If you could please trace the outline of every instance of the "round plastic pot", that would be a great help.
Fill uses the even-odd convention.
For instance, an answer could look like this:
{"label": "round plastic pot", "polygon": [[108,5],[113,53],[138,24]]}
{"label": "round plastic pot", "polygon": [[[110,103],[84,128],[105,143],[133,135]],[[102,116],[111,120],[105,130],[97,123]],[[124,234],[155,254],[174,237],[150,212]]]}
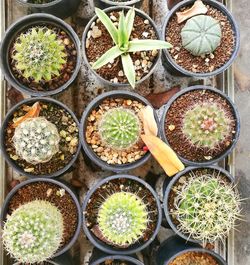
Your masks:
{"label": "round plastic pot", "polygon": [[[170,54],[168,50],[163,50],[163,65],[165,66],[166,70],[175,75],[187,76],[191,76],[199,78],[204,78],[213,76],[223,72],[231,65],[236,58],[239,50],[240,44],[240,34],[239,29],[234,18],[227,8],[224,5],[217,1],[209,0],[203,0],[204,4],[211,6],[217,9],[227,16],[228,19],[231,24],[235,39],[235,44],[233,52],[229,60],[221,67],[211,72],[205,73],[196,73],[186,70],[177,64]],[[169,21],[172,17],[174,15],[183,7],[192,5],[196,0],[185,0],[187,1],[182,1],[172,8],[166,17],[163,25],[162,34],[162,40],[165,40],[166,33],[168,29],[167,28]]]}
{"label": "round plastic pot", "polygon": [[98,265],[104,262],[110,260],[121,261],[126,261],[126,264],[129,265],[143,265],[143,263],[137,259],[137,258],[134,254],[133,256],[119,255],[110,255],[96,248],[94,248],[92,254],[89,264],[92,265]]}
{"label": "round plastic pot", "polygon": [[179,256],[188,252],[192,252],[208,254],[214,258],[218,265],[227,265],[226,261],[220,256],[212,251],[205,249],[202,248],[199,244],[189,243],[177,236],[172,236],[163,242],[160,246],[156,254],[156,264],[159,265],[169,265],[173,260]]}
{"label": "round plastic pot", "polygon": [[28,8],[29,8],[32,13],[47,13],[61,18],[64,19],[72,15],[76,12],[81,0],[55,0],[49,3],[41,4],[37,4],[25,2],[24,0],[18,0],[16,1]]}
{"label": "round plastic pot", "polygon": [[235,147],[240,135],[240,117],[236,106],[233,102],[226,94],[215,88],[213,88],[208,86],[196,85],[198,86],[193,86],[183,89],[170,99],[170,100],[165,106],[165,108],[161,119],[160,126],[160,133],[163,140],[165,142],[170,145],[167,139],[165,131],[165,123],[167,114],[169,109],[174,101],[181,96],[187,93],[188,92],[198,90],[206,90],[211,91],[218,94],[220,96],[225,99],[230,106],[234,115],[236,123],[236,131],[233,142],[232,143],[229,148],[228,148],[218,156],[210,160],[201,162],[192,161],[187,159],[180,156],[179,157],[182,162],[187,165],[194,166],[206,166],[211,165],[217,163],[231,153]]}
{"label": "round plastic pot", "polygon": [[134,6],[138,8],[141,6],[143,0],[138,0],[124,1],[120,1],[104,0],[94,0],[95,6],[96,6],[100,8],[116,7],[119,6]]}
{"label": "round plastic pot", "polygon": [[[81,56],[80,41],[77,35],[69,24],[66,23],[62,20],[54,16],[47,14],[38,13],[38,14],[29,15],[22,18],[13,23],[7,30],[3,38],[0,49],[0,62],[1,68],[6,79],[10,85],[22,92],[29,95],[34,96],[47,96],[57,94],[63,91],[69,87],[76,78],[78,73],[80,69],[81,61]],[[58,88],[53,90],[47,91],[37,91],[32,89],[18,81],[13,74],[9,64],[9,51],[12,44],[17,35],[31,27],[40,25],[42,24],[46,24],[54,26],[59,28],[66,32],[75,44],[75,48],[77,52],[77,60],[75,68],[69,80],[64,84]]]}
{"label": "round plastic pot", "polygon": [[[39,178],[35,179],[32,179],[24,181],[19,184],[12,189],[8,194],[2,206],[1,215],[1,224],[3,228],[8,212],[9,204],[13,196],[23,187],[29,185],[33,183],[42,182],[47,182],[53,184],[54,184],[68,192],[72,198],[74,202],[77,209],[77,213],[78,217],[77,227],[74,235],[70,241],[62,248],[58,249],[60,250],[52,257],[56,257],[61,255],[71,248],[76,241],[79,235],[81,229],[82,219],[82,213],[80,205],[78,200],[76,196],[72,190],[66,185],[56,180],[43,178]],[[57,264],[57,262],[53,263],[51,264]]]}
{"label": "round plastic pot", "polygon": [[175,224],[173,222],[170,214],[168,202],[170,193],[172,188],[174,185],[178,180],[180,178],[187,173],[194,170],[202,168],[208,168],[214,170],[216,170],[220,172],[227,177],[228,180],[233,183],[234,181],[234,179],[232,175],[227,171],[220,167],[216,166],[207,166],[203,167],[188,167],[184,169],[184,170],[180,172],[171,180],[169,184],[164,185],[162,186],[167,186],[165,191],[164,192],[164,200],[163,205],[166,218],[169,225],[172,230],[178,235],[184,239],[189,242],[202,244],[203,243],[199,241],[189,237],[189,236],[182,233],[177,229]]}
{"label": "round plastic pot", "polygon": [[92,188],[87,194],[85,198],[83,203],[82,208],[83,213],[85,213],[90,198],[98,188],[106,183],[115,179],[125,178],[133,180],[140,183],[148,189],[151,193],[155,199],[157,204],[158,216],[157,224],[154,232],[150,239],[146,242],[142,244],[138,242],[126,248],[120,249],[107,244],[102,241],[95,236],[89,229],[86,224],[87,220],[83,214],[83,228],[84,232],[87,236],[91,243],[97,248],[104,252],[114,255],[130,255],[140,251],[145,248],[153,242],[159,231],[161,225],[162,217],[162,211],[160,202],[156,193],[150,185],[143,180],[137,177],[129,175],[123,174],[119,174],[121,175],[116,175],[108,177],[100,181],[95,185]]}
{"label": "round plastic pot", "polygon": [[45,102],[52,103],[58,105],[64,109],[71,115],[75,122],[78,127],[79,127],[79,122],[72,110],[70,110],[67,106],[60,102],[54,99],[50,98],[40,97],[36,97],[38,98],[32,98],[24,100],[15,105],[13,108],[11,108],[5,117],[1,128],[0,135],[1,139],[0,140],[0,147],[3,155],[5,159],[12,168],[16,171],[22,175],[24,175],[30,178],[35,178],[39,177],[48,178],[58,177],[62,175],[68,171],[74,163],[76,160],[80,152],[81,146],[80,142],[78,143],[78,147],[76,152],[73,156],[70,162],[63,168],[53,173],[45,175],[35,175],[31,173],[26,172],[13,161],[10,157],[5,147],[5,134],[7,126],[9,121],[13,115],[14,112],[23,105],[26,104],[31,104],[39,101],[40,102]]}
{"label": "round plastic pot", "polygon": [[[84,62],[95,76],[105,85],[118,88],[130,86],[130,84],[128,83],[114,83],[101,77],[95,70],[93,70],[88,60],[86,50],[86,42],[88,31],[90,30],[92,23],[96,21],[98,17],[95,15],[89,22],[85,28],[82,39],[83,57]],[[147,14],[142,11],[138,9],[135,9],[136,15],[138,15],[144,19],[145,19],[149,20],[150,26],[151,24],[156,34],[158,41],[160,38],[157,28],[154,22]],[[154,71],[161,57],[161,50],[159,50],[156,58],[154,63],[150,69],[148,74],[146,75],[138,81],[136,82],[136,86],[137,85],[141,83],[147,79]],[[131,7],[123,6],[119,6],[115,7],[111,7],[104,10],[102,10],[106,13],[109,13],[115,11],[126,10],[124,11],[131,9]]]}

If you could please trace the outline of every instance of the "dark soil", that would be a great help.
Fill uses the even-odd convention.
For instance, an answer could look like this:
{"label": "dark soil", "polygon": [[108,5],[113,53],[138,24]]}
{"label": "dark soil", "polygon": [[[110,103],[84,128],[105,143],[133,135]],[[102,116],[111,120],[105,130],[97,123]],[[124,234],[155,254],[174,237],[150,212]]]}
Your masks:
{"label": "dark soil", "polygon": [[[157,204],[155,199],[149,190],[145,186],[138,182],[134,180],[123,178],[118,178],[120,179],[115,179],[108,182],[104,184],[95,191],[91,197],[87,206],[85,214],[87,227],[101,240],[107,244],[112,244],[106,240],[103,236],[98,233],[99,229],[97,218],[99,208],[104,199],[105,198],[116,192],[131,192],[137,194],[143,201],[147,206],[147,210],[149,214],[149,219],[151,220],[148,224],[148,226],[143,235],[136,243],[142,244],[149,240],[152,236],[156,228],[158,217]],[[112,245],[114,247],[120,247]]]}
{"label": "dark soil", "polygon": [[58,208],[63,215],[64,227],[63,239],[61,247],[63,247],[71,240],[75,233],[77,227],[78,221],[78,214],[76,206],[70,194],[67,191],[62,197],[59,192],[61,187],[51,183],[45,182],[35,182],[37,183],[28,184],[18,190],[11,199],[9,204],[8,213],[9,215],[16,209],[20,206],[26,203],[36,200],[44,200],[50,202]]}
{"label": "dark soil", "polygon": [[[228,19],[226,15],[225,15],[217,9],[211,6],[207,6],[208,10],[207,15],[211,16],[220,22],[222,34],[221,44],[217,47],[213,54],[209,54],[202,57],[193,55],[188,51],[182,47],[181,35],[180,33],[186,22],[179,24],[177,22],[177,17],[175,13],[169,21],[167,26],[166,33],[166,40],[172,44],[173,48],[169,52],[175,62],[180,66],[186,70],[197,73],[208,73],[222,67],[231,57],[234,50],[235,42],[235,37],[232,28],[231,24]],[[181,9],[180,11],[184,11],[192,6],[188,6]]]}
{"label": "dark soil", "polygon": [[[202,162],[213,159],[218,157],[228,149],[230,148],[235,138],[236,128],[236,122],[233,110],[228,101],[218,94],[208,90],[194,90],[183,95],[179,97],[173,102],[168,111],[166,116],[165,127],[165,131],[167,139],[170,145],[179,156],[188,160],[198,162]],[[183,122],[183,118],[185,114],[191,107],[195,105],[204,102],[211,102],[216,103],[223,108],[226,114],[231,120],[231,132],[223,141],[218,144],[215,148],[211,149],[203,147],[198,147],[192,144],[187,137],[183,134],[182,130]],[[172,125],[176,126],[174,130],[170,130],[171,126]]]}
{"label": "dark soil", "polygon": [[[100,37],[94,39],[91,35],[86,41],[85,46],[87,58],[90,63],[93,63],[107,51],[114,46],[113,41],[108,32],[104,26],[101,22],[95,22],[95,26],[102,32]],[[136,68],[136,81],[140,80],[143,76],[147,75],[155,61],[158,53],[149,51],[145,52],[138,52],[134,54],[130,53],[131,57],[133,61],[134,65],[138,65],[135,62],[139,60],[140,64]],[[97,73],[103,78],[109,81],[116,82],[123,83],[127,83],[128,81],[126,77],[119,74],[120,71],[123,71],[123,69],[120,57],[117,57],[113,63],[109,63],[97,70]],[[134,22],[134,28],[131,35],[130,39],[157,39],[157,35],[149,21],[143,18],[136,14]],[[119,12],[113,12],[109,14],[117,18],[116,23],[119,19]],[[148,68],[142,67],[142,63],[145,59],[148,64]],[[113,79],[117,79],[116,81]]]}
{"label": "dark soil", "polygon": [[50,81],[42,80],[40,82],[36,82],[31,78],[27,79],[23,76],[21,72],[15,68],[16,62],[12,57],[13,54],[15,54],[14,48],[14,44],[19,35],[29,30],[31,28],[28,28],[21,32],[13,41],[10,48],[9,53],[9,61],[10,67],[15,78],[22,84],[35,91],[49,91],[54,90],[60,87],[66,83],[71,77],[75,69],[76,65],[77,57],[77,53],[75,45],[73,41],[67,33],[61,29],[50,25],[45,24],[40,26],[45,26],[49,28],[55,32],[58,38],[64,42],[65,48],[64,52],[66,53],[66,62],[60,72],[60,76],[52,76],[52,79]]}
{"label": "dark soil", "polygon": [[[78,132],[78,128],[76,123],[72,116],[64,109],[58,105],[46,102],[40,102],[41,110],[39,116],[43,116],[49,121],[53,123],[57,128],[61,138],[59,145],[59,152],[54,155],[51,160],[45,163],[40,163],[35,165],[31,164],[26,161],[21,159],[16,155],[16,151],[12,140],[15,130],[12,126],[14,120],[26,114],[28,110],[27,105],[23,105],[18,109],[14,113],[12,117],[9,121],[8,125],[6,129],[5,142],[5,146],[6,150],[10,157],[16,165],[25,171],[30,173],[34,175],[42,175],[51,174],[56,172],[65,167],[73,158],[77,150],[79,137]],[[62,135],[62,131],[64,131],[66,135]],[[30,103],[29,106],[33,106],[33,103]]]}

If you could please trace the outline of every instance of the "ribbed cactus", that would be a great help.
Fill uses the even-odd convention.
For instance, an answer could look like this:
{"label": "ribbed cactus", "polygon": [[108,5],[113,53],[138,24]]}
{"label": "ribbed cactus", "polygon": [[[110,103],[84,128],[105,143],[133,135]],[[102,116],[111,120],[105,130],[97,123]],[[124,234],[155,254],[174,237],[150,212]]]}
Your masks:
{"label": "ribbed cactus", "polygon": [[10,255],[18,261],[24,263],[35,263],[41,262],[53,256],[60,246],[63,235],[63,220],[62,215],[56,207],[47,201],[41,201],[33,201],[25,204],[16,209],[12,214],[8,216],[3,229],[3,242],[6,249]]}
{"label": "ribbed cactus", "polygon": [[32,164],[44,163],[48,161],[59,151],[59,147],[60,137],[56,126],[47,120],[43,117],[37,117],[35,118],[31,118],[27,119],[20,124],[15,130],[13,138],[14,147],[15,147],[17,155],[28,162]]}
{"label": "ribbed cactus", "polygon": [[114,149],[126,149],[134,145],[138,140],[140,136],[141,128],[140,122],[138,117],[134,111],[128,109],[122,108],[114,108],[107,111],[103,116],[100,122],[99,127],[99,131],[102,141],[109,146]]}
{"label": "ribbed cactus", "polygon": [[195,146],[203,148],[204,147],[211,149],[213,149],[231,133],[231,127],[232,121],[226,113],[218,104],[206,102],[206,103],[196,105],[184,114],[183,125],[182,129],[184,134],[189,140]]}
{"label": "ribbed cactus", "polygon": [[98,221],[99,227],[102,233],[106,239],[116,245],[123,246],[123,245],[132,244],[142,237],[144,231],[147,227],[147,223],[149,222],[147,209],[145,204],[139,197],[132,193],[128,192],[118,192],[111,195],[106,199],[100,207],[98,214]]}
{"label": "ribbed cactus", "polygon": [[42,80],[49,81],[55,76],[59,76],[61,70],[63,66],[66,62],[66,58],[65,47],[62,41],[58,39],[56,33],[52,30],[46,27],[33,27],[25,33],[22,33],[17,39],[14,44],[12,57],[14,60],[16,69],[20,71],[25,78],[32,78],[36,83]]}
{"label": "ribbed cactus", "polygon": [[194,239],[206,242],[213,242],[218,239],[222,238],[227,235],[234,226],[235,221],[239,218],[241,209],[240,208],[240,199],[237,191],[234,189],[233,184],[230,184],[223,180],[219,172],[217,170],[212,174],[207,173],[201,174],[191,173],[186,182],[182,184],[182,189],[177,192],[174,202],[174,212],[172,213],[176,218],[178,222],[177,229],[183,233],[189,235]]}
{"label": "ribbed cactus", "polygon": [[209,16],[205,15],[199,15],[191,18],[187,21],[181,32],[182,42],[183,47],[195,56],[200,56],[204,54],[211,53],[220,45],[221,39],[221,28],[219,22],[215,19]]}

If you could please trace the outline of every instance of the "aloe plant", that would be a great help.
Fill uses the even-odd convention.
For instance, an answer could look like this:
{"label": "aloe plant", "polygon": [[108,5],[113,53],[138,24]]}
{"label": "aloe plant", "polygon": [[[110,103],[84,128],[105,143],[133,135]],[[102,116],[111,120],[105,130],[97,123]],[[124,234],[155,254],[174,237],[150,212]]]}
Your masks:
{"label": "aloe plant", "polygon": [[116,58],[121,56],[122,64],[124,72],[130,84],[133,88],[135,87],[136,77],[134,65],[132,60],[130,56],[130,53],[160,49],[167,49],[173,46],[169,43],[164,41],[156,40],[130,40],[130,38],[133,27],[135,15],[135,11],[132,7],[127,13],[125,17],[124,11],[120,12],[118,28],[115,26],[107,14],[103,11],[97,8],[95,10],[96,14],[100,20],[106,28],[114,42],[115,46],[110,49],[99,58],[92,66],[94,70],[98,69],[105,65]]}

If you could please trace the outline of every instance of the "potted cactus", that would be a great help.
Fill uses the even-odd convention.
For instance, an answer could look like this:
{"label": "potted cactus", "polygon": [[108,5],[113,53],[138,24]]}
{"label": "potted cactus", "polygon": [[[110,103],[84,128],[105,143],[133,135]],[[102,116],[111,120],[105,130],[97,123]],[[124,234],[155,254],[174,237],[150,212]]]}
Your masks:
{"label": "potted cactus", "polygon": [[204,86],[194,86],[183,90],[175,95],[167,104],[162,117],[161,126],[161,133],[163,140],[169,144],[185,164],[192,165],[207,165],[215,163],[228,155],[232,151],[236,144],[239,137],[240,127],[240,122],[238,113],[236,108],[232,101],[223,93],[216,89]]}
{"label": "potted cactus", "polygon": [[141,82],[147,78],[153,71],[160,57],[160,53],[158,50],[165,48],[166,49],[171,48],[170,44],[164,41],[159,41],[159,36],[154,22],[144,13],[137,9],[126,7],[114,7],[103,10],[96,8],[96,16],[91,19],[85,30],[83,36],[83,53],[85,62],[92,70],[94,74],[106,84],[110,85],[119,86],[129,85],[134,88],[136,84]]}
{"label": "potted cactus", "polygon": [[210,166],[206,167],[189,167],[175,176],[166,188],[164,200],[164,209],[167,220],[172,229],[181,237],[188,241],[195,242],[200,242],[204,245],[209,242],[213,243],[217,240],[223,240],[235,226],[235,222],[241,218],[241,200],[235,187],[233,178],[228,172],[221,168],[214,166]]}
{"label": "potted cactus", "polygon": [[78,125],[78,121],[73,112],[61,103],[55,100],[47,98],[35,98],[22,101],[11,109],[6,116],[1,129],[1,148],[7,162],[16,170],[23,175],[30,177],[51,177],[60,176],[70,168],[75,161],[80,151]]}
{"label": "potted cactus", "polygon": [[97,97],[88,105],[83,114],[80,126],[80,138],[84,151],[92,161],[102,168],[108,170],[116,172],[127,171],[145,163],[149,159],[150,155],[141,138],[141,134],[143,130],[142,122],[140,112],[145,106],[151,106],[149,102],[144,98],[135,93],[124,91],[110,91],[112,92],[107,92]]}
{"label": "potted cactus", "polygon": [[164,65],[171,73],[181,75],[200,77],[202,78],[219,74],[227,69],[232,63],[236,57],[239,49],[239,30],[233,17],[223,4],[217,1],[207,0],[190,0],[186,1],[182,1],[174,7],[171,10],[167,15],[163,26],[162,39],[169,42],[174,46],[169,50],[164,50],[163,56],[164,58]]}
{"label": "potted cactus", "polygon": [[70,189],[65,185],[57,181],[47,179],[39,178],[37,179],[25,181],[19,184],[9,193],[4,202],[1,214],[1,220],[3,229],[2,238],[5,249],[12,258],[21,263],[39,263],[60,255],[69,249],[73,245],[77,238],[80,231],[82,217],[80,206],[76,197]]}
{"label": "potted cactus", "polygon": [[91,242],[98,248],[106,253],[115,254],[122,254],[126,255],[138,252],[150,244],[158,233],[161,222],[161,210],[160,203],[153,189],[146,183],[142,180],[136,177],[128,175],[116,175],[104,179],[95,185],[89,192],[83,202],[83,210],[84,214],[83,221],[83,225],[84,231]]}
{"label": "potted cactus", "polygon": [[60,92],[69,87],[76,77],[79,70],[81,61],[80,56],[80,42],[76,34],[70,26],[60,19],[51,15],[43,14],[35,14],[24,17],[10,26],[5,35],[1,44],[0,52],[1,62],[1,67],[8,82],[14,87],[22,92],[35,96],[39,96],[52,95]]}

